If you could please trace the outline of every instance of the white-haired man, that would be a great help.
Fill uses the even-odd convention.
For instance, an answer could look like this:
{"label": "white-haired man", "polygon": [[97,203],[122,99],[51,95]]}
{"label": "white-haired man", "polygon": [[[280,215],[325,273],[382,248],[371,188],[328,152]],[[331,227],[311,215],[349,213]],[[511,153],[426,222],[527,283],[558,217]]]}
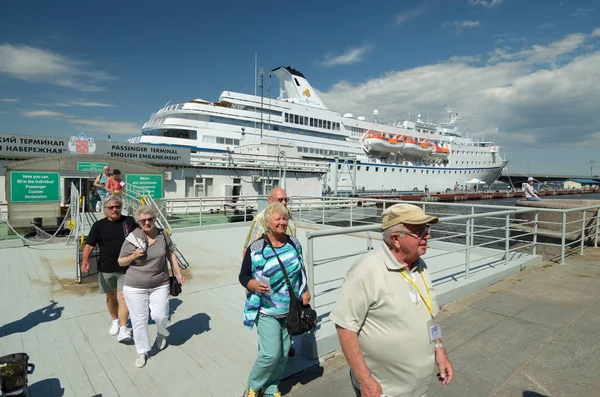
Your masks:
{"label": "white-haired man", "polygon": [[421,257],[426,252],[429,235],[429,224],[438,223],[438,218],[426,215],[419,207],[408,204],[397,204],[385,210],[382,215],[383,244],[381,248],[365,256],[350,269],[330,317],[336,326],[341,346],[350,366],[351,381],[358,397],[400,396],[426,396],[437,363],[439,371],[438,378],[444,386],[452,381],[454,372],[441,341],[441,328],[435,321],[435,316],[439,311],[428,270]]}
{"label": "white-haired man", "polygon": [[127,235],[138,226],[133,217],[122,215],[122,200],[118,197],[110,197],[103,203],[106,217],[99,220],[94,223],[87,237],[82,256],[81,270],[84,274],[89,272],[90,266],[89,259],[96,244],[99,249],[97,263],[100,292],[106,294],[106,302],[108,311],[112,319],[111,326],[109,330],[110,335],[117,335],[118,342],[127,342],[133,338],[127,327],[129,314],[123,293],[126,268],[119,266],[118,261],[120,251]]}

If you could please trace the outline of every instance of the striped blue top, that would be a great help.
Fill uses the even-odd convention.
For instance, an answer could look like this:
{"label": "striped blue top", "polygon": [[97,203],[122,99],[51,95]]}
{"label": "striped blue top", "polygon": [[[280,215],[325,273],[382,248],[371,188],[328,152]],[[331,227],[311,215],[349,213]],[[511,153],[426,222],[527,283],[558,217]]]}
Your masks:
{"label": "striped blue top", "polygon": [[[250,262],[252,277],[256,279],[260,273],[269,279],[272,291],[271,295],[248,292],[245,304],[243,323],[247,328],[252,329],[259,313],[270,316],[283,317],[289,312],[290,296],[284,274],[272,248],[266,245],[264,239],[260,238],[250,245],[246,253],[242,267],[243,272]],[[283,246],[275,249],[287,271],[293,290],[299,300],[307,288],[307,281],[306,272],[304,267],[300,242],[294,237],[288,237],[288,242]]]}

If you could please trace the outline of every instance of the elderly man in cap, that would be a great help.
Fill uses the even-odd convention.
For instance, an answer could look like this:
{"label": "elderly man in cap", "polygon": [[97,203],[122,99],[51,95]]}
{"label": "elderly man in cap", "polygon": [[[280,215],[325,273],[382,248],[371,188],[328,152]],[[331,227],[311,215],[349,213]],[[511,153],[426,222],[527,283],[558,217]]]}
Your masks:
{"label": "elderly man in cap", "polygon": [[350,378],[358,397],[379,397],[383,395],[393,397],[418,397],[426,395],[437,363],[439,381],[446,386],[452,381],[454,372],[441,341],[441,328],[434,318],[439,311],[427,266],[420,257],[426,253],[430,224],[438,223],[438,218],[426,215],[419,207],[408,204],[397,204],[385,210],[382,215],[383,244],[381,248],[366,255],[349,270],[338,298],[330,317],[336,326],[341,346],[351,369]]}
{"label": "elderly man in cap", "polygon": [[523,184],[523,192],[525,193],[525,197],[527,201],[542,201],[536,193],[533,187],[533,186],[535,179],[532,177],[528,177],[527,184]]}

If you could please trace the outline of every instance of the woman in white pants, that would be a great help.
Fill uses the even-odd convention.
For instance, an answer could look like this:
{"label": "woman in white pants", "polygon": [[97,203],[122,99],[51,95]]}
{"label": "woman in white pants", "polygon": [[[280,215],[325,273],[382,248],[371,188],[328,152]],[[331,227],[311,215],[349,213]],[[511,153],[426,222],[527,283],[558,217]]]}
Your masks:
{"label": "woman in white pants", "polygon": [[148,309],[158,328],[156,342],[157,348],[162,351],[166,346],[166,339],[169,334],[167,328],[169,309],[169,278],[167,256],[171,261],[175,274],[181,284],[184,278],[179,267],[172,242],[166,231],[155,227],[155,214],[150,206],[141,206],[136,211],[135,217],[140,226],[128,235],[121,249],[118,261],[120,266],[129,266],[125,278],[123,291],[131,318],[137,355],[135,364],[139,369],[145,366],[151,346],[148,328]]}

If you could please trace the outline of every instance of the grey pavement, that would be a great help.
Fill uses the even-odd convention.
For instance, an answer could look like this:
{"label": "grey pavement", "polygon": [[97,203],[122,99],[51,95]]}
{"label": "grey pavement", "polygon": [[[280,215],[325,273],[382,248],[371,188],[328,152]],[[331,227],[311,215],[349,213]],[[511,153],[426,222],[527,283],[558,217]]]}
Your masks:
{"label": "grey pavement", "polygon": [[[496,397],[587,396],[600,396],[600,340],[598,336],[600,329],[600,249],[587,248],[584,256],[570,256],[564,266],[546,262],[512,276],[505,280],[443,307],[440,318],[443,329],[443,340],[455,369],[455,380],[447,387],[433,381],[428,395],[448,397],[473,397],[492,396]],[[318,396],[339,397],[354,396],[348,377],[348,367],[342,354],[338,352],[319,366],[285,380],[283,390],[291,390],[287,395],[294,397]]]}

